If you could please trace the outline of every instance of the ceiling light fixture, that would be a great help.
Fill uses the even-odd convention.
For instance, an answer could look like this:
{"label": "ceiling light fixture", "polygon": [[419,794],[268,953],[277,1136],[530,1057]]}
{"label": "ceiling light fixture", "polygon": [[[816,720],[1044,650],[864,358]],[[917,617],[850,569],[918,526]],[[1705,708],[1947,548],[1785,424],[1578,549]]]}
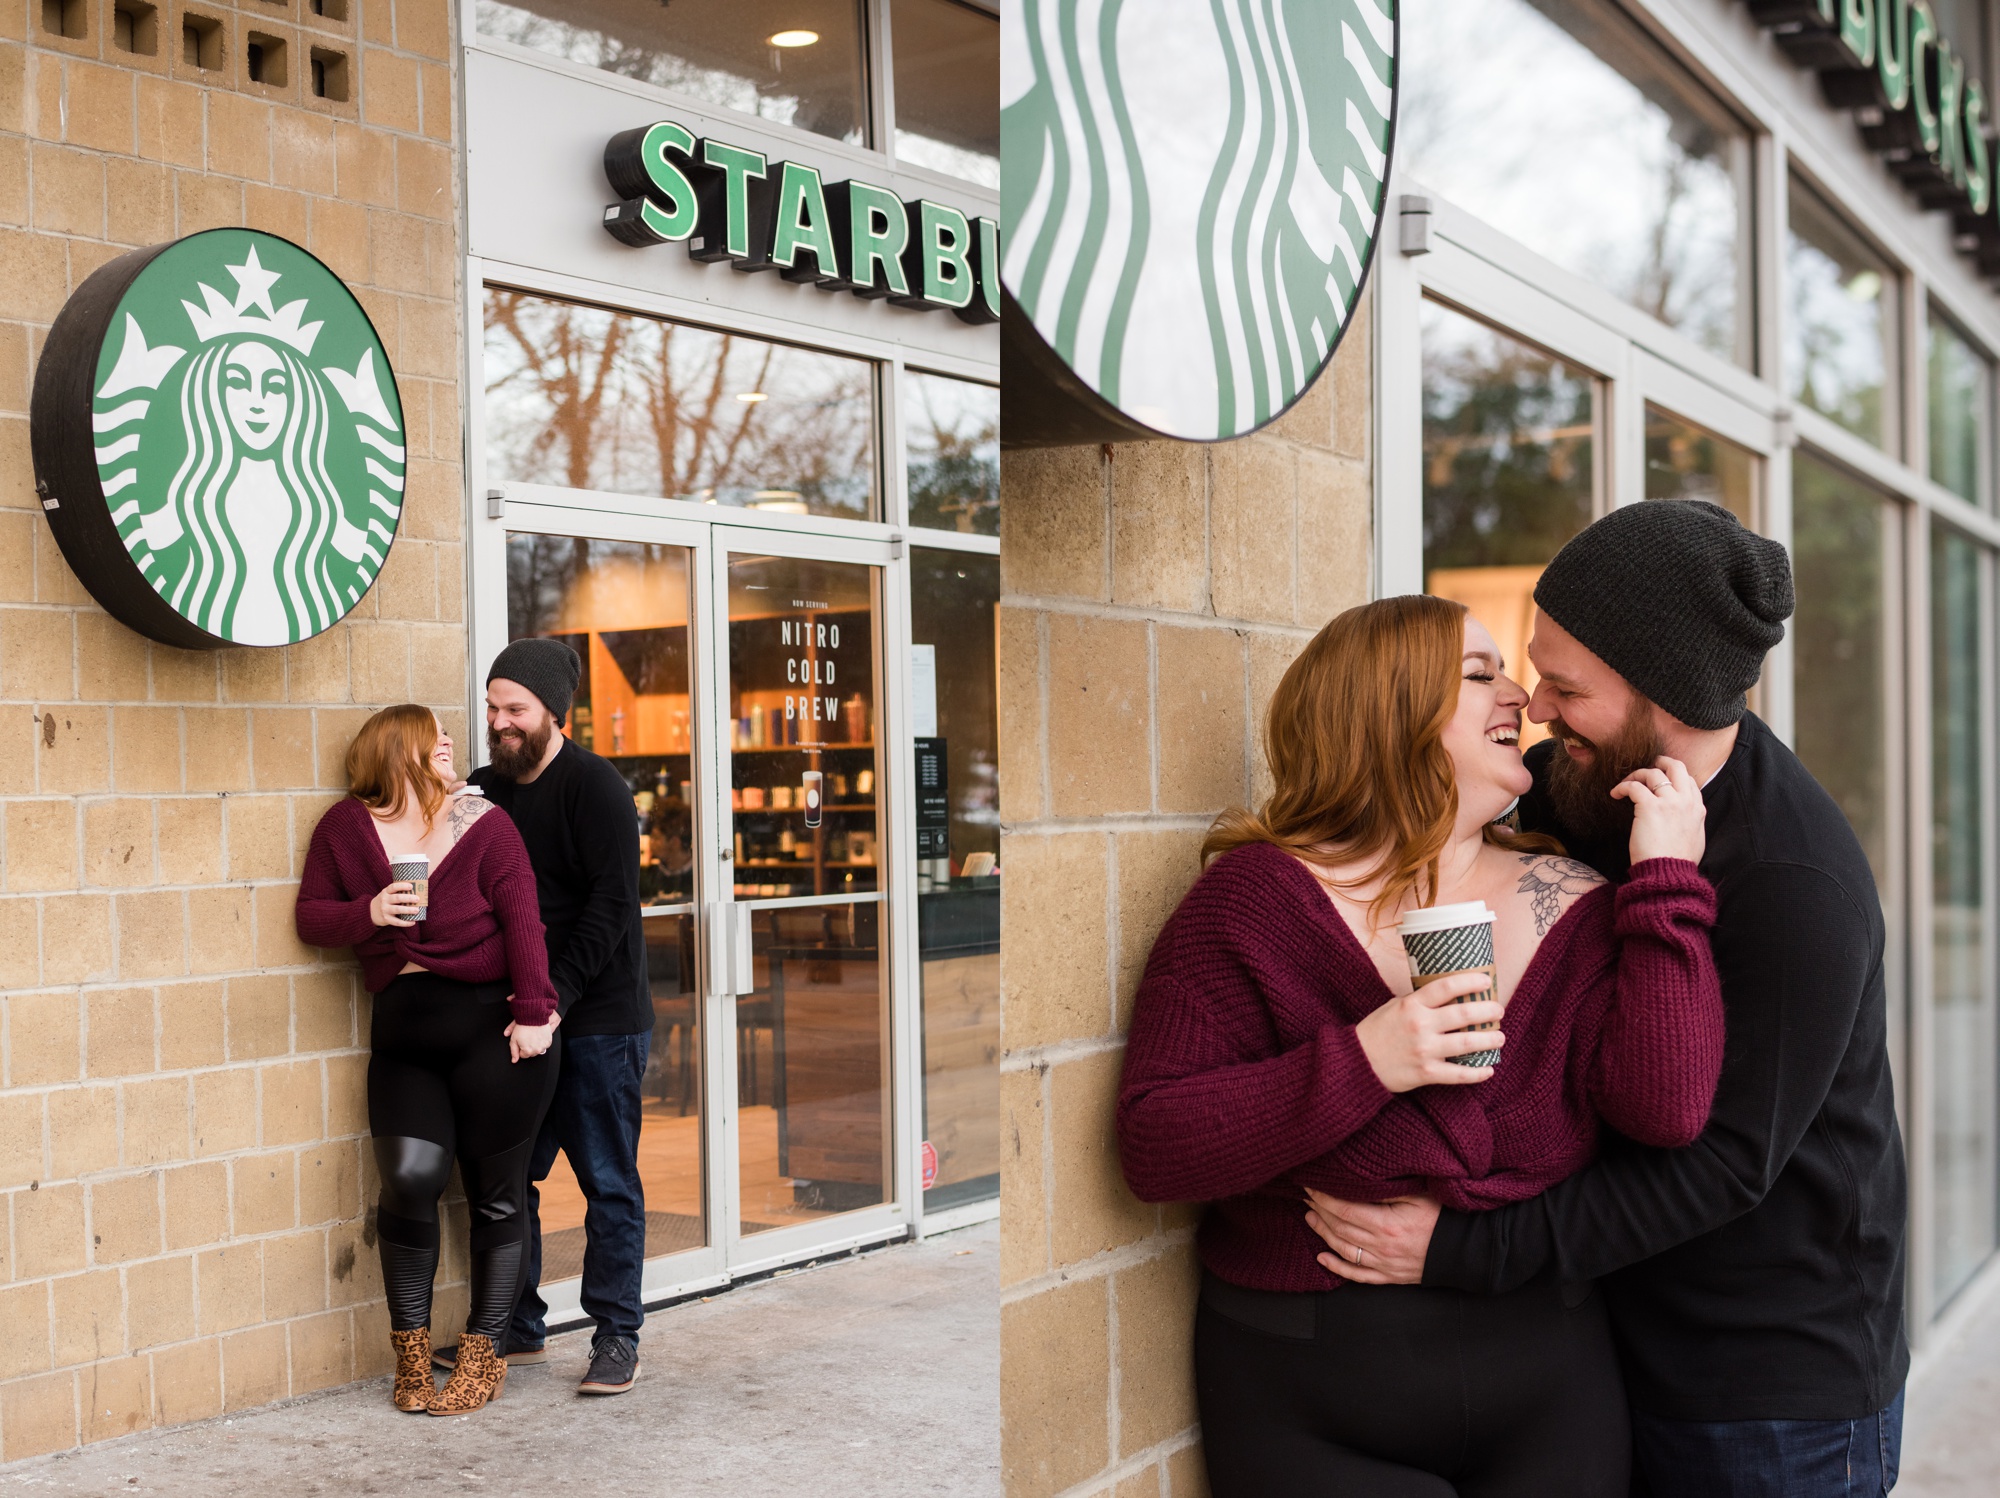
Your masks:
{"label": "ceiling light fixture", "polygon": [[767,393],[759,391],[737,393],[736,399],[745,403],[757,403],[768,399]]}
{"label": "ceiling light fixture", "polygon": [[820,38],[818,33],[807,29],[791,29],[778,32],[767,38],[770,45],[781,48],[799,48],[816,44]]}

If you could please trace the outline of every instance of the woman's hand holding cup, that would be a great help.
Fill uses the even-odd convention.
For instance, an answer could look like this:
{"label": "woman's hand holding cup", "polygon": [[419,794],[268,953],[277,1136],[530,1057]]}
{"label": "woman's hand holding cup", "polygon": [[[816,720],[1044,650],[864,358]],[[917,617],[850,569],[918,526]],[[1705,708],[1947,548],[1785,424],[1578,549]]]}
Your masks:
{"label": "woman's hand holding cup", "polygon": [[408,881],[396,881],[384,887],[370,902],[369,911],[373,923],[379,927],[387,926],[403,928],[414,926],[416,913],[421,907],[416,895],[414,882]]}
{"label": "woman's hand holding cup", "polygon": [[1660,756],[1653,767],[1638,770],[1611,790],[1611,797],[1630,801],[1635,812],[1630,841],[1630,860],[1633,865],[1653,858],[1675,858],[1698,864],[1705,850],[1705,807],[1699,787],[1683,763],[1669,756]]}
{"label": "woman's hand holding cup", "polygon": [[1432,979],[1411,993],[1387,1001],[1357,1025],[1355,1033],[1373,1069],[1387,1091],[1399,1094],[1425,1085],[1451,1085],[1482,1082],[1493,1076],[1493,1066],[1466,1066],[1450,1058],[1500,1048],[1506,1038],[1499,1031],[1473,1031],[1468,1027],[1501,1021],[1506,1005],[1495,998],[1470,999],[1465,996],[1490,991],[1492,979],[1483,971],[1467,971]]}

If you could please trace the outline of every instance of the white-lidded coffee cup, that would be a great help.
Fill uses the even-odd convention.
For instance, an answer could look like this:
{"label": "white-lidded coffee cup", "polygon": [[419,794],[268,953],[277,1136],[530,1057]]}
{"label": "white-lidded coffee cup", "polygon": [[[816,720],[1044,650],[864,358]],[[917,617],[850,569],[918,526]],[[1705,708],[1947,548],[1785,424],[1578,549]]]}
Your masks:
{"label": "white-lidded coffee cup", "polygon": [[428,874],[430,863],[427,855],[415,853],[394,856],[390,862],[392,881],[411,881],[418,904],[414,919],[421,921],[428,919]]}
{"label": "white-lidded coffee cup", "polygon": [[[1438,978],[1469,971],[1483,972],[1490,982],[1487,990],[1458,998],[1455,1002],[1498,996],[1493,939],[1494,912],[1481,900],[1412,910],[1399,922],[1399,933],[1410,963],[1413,984],[1419,987]],[[1496,1049],[1450,1057],[1457,1064],[1475,1067],[1498,1065],[1501,1053]],[[1470,1027],[1479,1030],[1497,1029],[1497,1021]]]}

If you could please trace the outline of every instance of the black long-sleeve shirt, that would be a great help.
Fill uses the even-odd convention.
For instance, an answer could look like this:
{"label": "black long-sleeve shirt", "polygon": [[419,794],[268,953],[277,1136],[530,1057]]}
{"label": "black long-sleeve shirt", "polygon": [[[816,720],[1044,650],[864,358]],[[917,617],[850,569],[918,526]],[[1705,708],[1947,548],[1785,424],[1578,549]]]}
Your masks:
{"label": "black long-sleeve shirt", "polygon": [[630,788],[613,764],[566,739],[558,754],[534,781],[522,784],[502,777],[489,765],[469,777],[493,803],[513,817],[535,872],[542,920],[547,932],[550,975],[556,990],[564,1035],[631,1034],[650,1029],[653,1022],[646,972],[638,886],[639,851],[637,818]]}
{"label": "black long-sleeve shirt", "polygon": [[[1663,1418],[1707,1421],[1860,1418],[1886,1407],[1904,1381],[1909,1363],[1903,1315],[1906,1181],[1886,1046],[1883,913],[1863,850],[1835,803],[1764,723],[1746,714],[1729,761],[1707,787],[1707,850],[1700,867],[1719,892],[1714,948],[1726,1009],[1725,1065],[1708,1127],[1690,1149],[1652,1150],[1607,1134],[1599,1162],[1533,1200],[1481,1214],[1442,1213],[1427,1258],[1423,1283],[1486,1292],[1509,1290],[1551,1270],[1570,1282],[1603,1278],[1634,1408]],[[1522,826],[1562,837],[1572,853],[1615,880],[1627,872],[1625,849],[1568,838],[1543,793],[1551,743],[1528,751],[1537,785],[1522,803]]]}

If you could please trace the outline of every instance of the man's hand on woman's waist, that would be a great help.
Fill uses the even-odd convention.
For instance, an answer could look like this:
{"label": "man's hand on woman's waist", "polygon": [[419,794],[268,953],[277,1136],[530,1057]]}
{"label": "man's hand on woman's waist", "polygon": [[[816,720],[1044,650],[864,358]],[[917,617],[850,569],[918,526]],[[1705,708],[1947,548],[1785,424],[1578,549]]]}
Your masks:
{"label": "man's hand on woman's waist", "polygon": [[1438,1201],[1427,1197],[1403,1197],[1375,1203],[1345,1202],[1305,1187],[1308,1206],[1306,1221],[1332,1251],[1318,1255],[1318,1263],[1337,1276],[1354,1282],[1379,1285],[1421,1283],[1431,1238],[1441,1213]]}

